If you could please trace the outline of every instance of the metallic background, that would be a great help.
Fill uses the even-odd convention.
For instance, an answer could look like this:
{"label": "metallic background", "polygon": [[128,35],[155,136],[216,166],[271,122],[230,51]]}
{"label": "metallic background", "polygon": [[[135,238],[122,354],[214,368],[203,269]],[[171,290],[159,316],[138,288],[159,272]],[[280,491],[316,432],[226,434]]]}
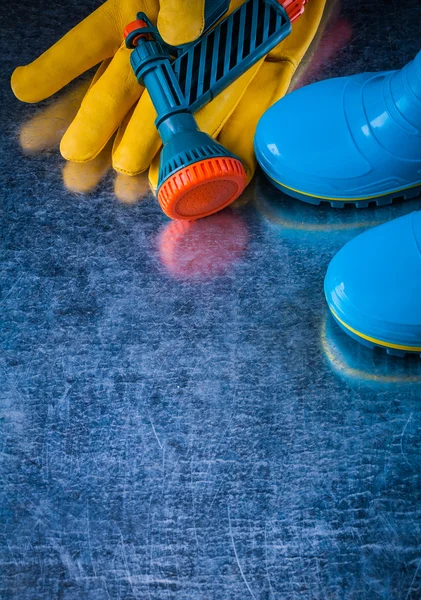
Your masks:
{"label": "metallic background", "polygon": [[[323,296],[323,279],[329,260],[349,239],[371,226],[421,207],[421,199],[382,208],[337,210],[304,205],[281,194],[259,175],[233,209],[190,225],[168,222],[148,190],[146,176],[128,179],[111,172],[108,148],[91,165],[64,165],[56,146],[78,103],[83,83],[38,106],[19,104],[7,85],[13,67],[30,61],[99,4],[93,0],[22,3],[1,3],[1,175],[2,215],[0,407],[0,597],[9,600],[64,599],[144,599],[415,600],[421,598],[421,361],[415,357],[403,360],[367,350],[346,337],[330,319]],[[398,68],[421,48],[421,8],[418,1],[344,2],[333,8],[324,33],[308,55],[296,84],[367,70]]]}

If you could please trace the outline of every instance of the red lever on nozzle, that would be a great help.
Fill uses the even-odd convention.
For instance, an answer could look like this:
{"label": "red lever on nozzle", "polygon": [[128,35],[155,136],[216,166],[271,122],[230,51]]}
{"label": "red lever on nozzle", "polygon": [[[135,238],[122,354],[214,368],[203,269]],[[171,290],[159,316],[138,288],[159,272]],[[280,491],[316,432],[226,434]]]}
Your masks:
{"label": "red lever on nozzle", "polygon": [[304,12],[304,8],[305,4],[309,2],[309,0],[277,0],[283,7],[287,13],[290,19],[291,23],[292,23],[302,16]]}

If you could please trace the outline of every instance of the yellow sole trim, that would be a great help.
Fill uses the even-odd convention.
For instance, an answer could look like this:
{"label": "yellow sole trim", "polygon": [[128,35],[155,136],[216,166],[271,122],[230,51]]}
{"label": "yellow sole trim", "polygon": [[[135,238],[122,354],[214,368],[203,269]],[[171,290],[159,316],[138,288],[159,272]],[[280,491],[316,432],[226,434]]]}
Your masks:
{"label": "yellow sole trim", "polygon": [[372,343],[382,347],[405,351],[419,353],[421,352],[421,347],[410,346],[406,346],[402,345],[389,343],[366,335],[356,330],[343,321],[336,313],[331,307],[329,307],[333,315],[338,322],[355,335],[368,341]]}
{"label": "yellow sole trim", "polygon": [[340,347],[334,343],[327,333],[327,317],[328,313],[326,312],[321,328],[321,343],[326,358],[332,367],[340,376],[344,376],[349,379],[365,381],[372,384],[412,384],[421,382],[421,375],[404,375],[400,374],[392,375],[384,375],[369,371],[369,364],[366,370],[361,369],[350,366],[346,357],[342,353]]}
{"label": "yellow sole trim", "polygon": [[304,196],[311,197],[319,199],[328,201],[349,202],[353,203],[356,202],[368,200],[372,200],[393,194],[402,192],[419,187],[421,188],[421,182],[411,186],[398,189],[388,192],[371,196],[354,198],[352,199],[321,196],[310,194],[296,189],[286,185],[273,178],[272,179],[279,185],[284,188]]}

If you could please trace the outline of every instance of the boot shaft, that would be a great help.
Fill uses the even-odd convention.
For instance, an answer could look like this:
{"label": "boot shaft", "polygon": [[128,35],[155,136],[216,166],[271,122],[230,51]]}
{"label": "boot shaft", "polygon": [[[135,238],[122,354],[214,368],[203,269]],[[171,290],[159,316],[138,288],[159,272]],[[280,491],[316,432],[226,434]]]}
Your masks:
{"label": "boot shaft", "polygon": [[395,72],[391,78],[391,92],[394,105],[404,119],[413,127],[421,132],[421,52],[419,52],[415,58],[399,71]]}

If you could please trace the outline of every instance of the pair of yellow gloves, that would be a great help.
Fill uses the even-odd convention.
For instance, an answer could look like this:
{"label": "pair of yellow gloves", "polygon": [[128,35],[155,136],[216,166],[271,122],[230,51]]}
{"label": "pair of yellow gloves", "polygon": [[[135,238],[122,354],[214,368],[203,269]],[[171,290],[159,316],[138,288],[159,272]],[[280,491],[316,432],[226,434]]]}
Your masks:
{"label": "pair of yellow gloves", "polygon": [[[61,139],[60,152],[66,160],[82,163],[94,160],[115,134],[112,149],[112,165],[117,172],[129,175],[137,175],[149,168],[149,181],[156,189],[161,141],[154,125],[156,114],[148,94],[137,82],[130,64],[130,51],[124,47],[123,32],[125,26],[136,18],[137,12],[142,11],[157,25],[163,38],[172,45],[184,44],[197,38],[202,33],[204,22],[204,0],[108,0],[33,62],[14,71],[11,81],[13,91],[20,100],[33,103],[38,102],[54,94],[80,75],[96,65],[100,65],[83,97],[75,117]],[[292,77],[319,27],[326,0],[310,0],[302,17],[294,23],[291,35],[216,98],[197,113],[196,118],[200,128],[214,137],[243,161],[249,181],[253,175],[256,165],[253,149],[253,139],[258,120],[267,109],[287,92]],[[230,13],[245,0],[233,0],[230,4]]]}

